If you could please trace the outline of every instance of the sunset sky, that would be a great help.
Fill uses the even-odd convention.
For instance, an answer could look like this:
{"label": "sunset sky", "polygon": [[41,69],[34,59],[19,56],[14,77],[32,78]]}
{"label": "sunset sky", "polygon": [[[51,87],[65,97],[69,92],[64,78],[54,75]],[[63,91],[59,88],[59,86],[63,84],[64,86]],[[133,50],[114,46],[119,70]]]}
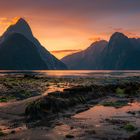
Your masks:
{"label": "sunset sky", "polygon": [[0,34],[2,34],[6,28],[16,20],[16,17],[22,17],[26,19],[29,23],[31,27],[34,34],[45,47],[55,55],[59,58],[62,58],[64,55],[76,52],[82,50],[86,48],[93,42],[97,40],[104,39],[108,40],[112,33],[117,31],[122,32],[131,37],[140,37],[140,0],[4,0],[0,0]]}

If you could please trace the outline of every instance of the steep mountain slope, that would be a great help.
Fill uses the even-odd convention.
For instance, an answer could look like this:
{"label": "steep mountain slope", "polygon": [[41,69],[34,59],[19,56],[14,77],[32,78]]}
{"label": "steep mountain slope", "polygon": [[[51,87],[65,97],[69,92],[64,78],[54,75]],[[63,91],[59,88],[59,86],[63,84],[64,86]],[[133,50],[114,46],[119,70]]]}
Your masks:
{"label": "steep mountain slope", "polygon": [[140,70],[140,39],[130,38],[129,38],[123,34],[118,32],[115,32],[111,37],[108,44],[106,41],[96,42],[93,44],[87,49],[83,51],[82,52],[67,56],[62,59],[62,61],[70,67],[70,69],[85,69],[104,70]]}
{"label": "steep mountain slope", "polygon": [[115,32],[111,37],[108,45],[104,50],[102,53],[102,61],[100,65],[102,69],[108,69],[112,70],[116,69],[123,70],[135,70],[140,69],[140,61],[139,63],[140,57],[140,46],[138,42],[139,42],[138,40],[134,39],[133,40],[128,38],[128,37],[121,33]]}
{"label": "steep mountain slope", "polygon": [[107,46],[108,42],[103,40],[102,41],[98,41],[92,44],[90,44],[92,45],[85,50],[80,52],[74,53],[76,54],[69,55],[65,57],[62,60],[61,58],[62,62],[63,62],[71,69],[96,69],[98,65],[98,58],[99,58],[101,53],[106,46]]}
{"label": "steep mountain slope", "polygon": [[9,35],[2,43],[0,47],[0,69],[7,70],[34,70],[43,69],[47,69],[47,66],[44,61],[43,62],[37,50],[35,45],[30,41],[22,35],[18,33],[14,33],[14,34]]}
{"label": "steep mountain slope", "polygon": [[23,19],[21,19],[23,18],[19,19],[17,23],[15,25],[11,25],[7,30],[2,36],[0,42],[0,47],[2,42],[3,43],[6,40],[8,36],[14,33],[18,33],[22,35],[32,42],[35,45],[38,52],[43,62],[46,63],[48,69],[53,70],[58,69],[62,70],[60,69],[67,69],[66,65],[56,58],[45,49],[33,35],[30,27],[27,22]]}

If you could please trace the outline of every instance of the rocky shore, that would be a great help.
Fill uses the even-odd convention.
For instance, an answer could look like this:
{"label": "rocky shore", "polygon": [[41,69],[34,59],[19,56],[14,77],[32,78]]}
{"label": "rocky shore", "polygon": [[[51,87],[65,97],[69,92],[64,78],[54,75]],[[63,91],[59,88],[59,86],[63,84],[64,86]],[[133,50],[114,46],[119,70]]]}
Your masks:
{"label": "rocky shore", "polygon": [[[130,140],[135,140],[139,139],[140,125],[140,81],[140,77],[111,78],[79,78],[75,79],[71,78],[47,78],[31,77],[25,76],[27,77],[9,78],[2,78],[0,81],[2,91],[0,95],[1,100],[0,113],[0,139],[8,139],[6,140],[15,139],[23,139],[25,136],[28,139],[48,139],[52,140],[75,139],[91,139],[104,140],[102,139],[113,140],[121,139]],[[7,100],[2,100],[12,95],[14,98],[14,100],[10,98]],[[37,137],[33,136],[37,133]],[[24,88],[24,92],[20,92],[23,90]],[[18,98],[22,96],[22,98]]]}
{"label": "rocky shore", "polygon": [[[29,105],[27,107],[25,113],[30,119],[40,119],[44,117],[49,117],[49,115],[56,114],[72,108],[76,106],[81,104],[85,105],[97,99],[107,96],[111,96],[123,98],[130,98],[135,96],[136,97],[140,95],[140,83],[138,82],[130,82],[132,81],[124,83],[120,83],[101,85],[97,85],[83,86],[79,86],[71,88],[66,89],[65,88],[63,92],[57,92],[49,93],[48,95],[33,102]],[[113,105],[113,103],[107,103],[103,105],[107,105],[118,106],[115,104]],[[121,106],[121,102],[117,104],[119,105],[120,104]]]}

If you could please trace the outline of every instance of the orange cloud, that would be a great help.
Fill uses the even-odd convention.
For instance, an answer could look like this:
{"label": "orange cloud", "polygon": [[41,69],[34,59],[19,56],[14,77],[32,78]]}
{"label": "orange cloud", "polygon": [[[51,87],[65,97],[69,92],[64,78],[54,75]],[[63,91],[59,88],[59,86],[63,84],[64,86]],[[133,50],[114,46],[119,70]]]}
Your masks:
{"label": "orange cloud", "polygon": [[18,21],[19,17],[9,18],[5,17],[1,17],[3,18],[0,18],[0,24],[2,27],[3,29],[3,27],[7,28],[9,26],[14,24]]}
{"label": "orange cloud", "polygon": [[59,59],[63,58],[64,56],[78,52],[83,51],[81,50],[54,50],[56,51],[51,51],[51,53],[57,57]]}
{"label": "orange cloud", "polygon": [[21,18],[19,17],[15,17],[11,19],[11,25],[13,25]]}
{"label": "orange cloud", "polygon": [[0,21],[5,21],[9,19],[5,17],[1,17],[3,18],[0,18]]}
{"label": "orange cloud", "polygon": [[1,17],[0,20],[0,35],[11,25],[13,25],[18,21],[20,17],[6,18],[8,17]]}
{"label": "orange cloud", "polygon": [[70,52],[77,52],[82,50],[56,50],[54,51],[50,51],[53,53],[64,53],[67,52],[65,53]]}
{"label": "orange cloud", "polygon": [[135,32],[135,31],[121,28],[114,28],[114,31],[117,32],[121,32],[127,35],[128,37],[133,38],[139,38],[140,36],[139,37],[138,33]]}
{"label": "orange cloud", "polygon": [[87,40],[93,41],[93,42],[102,40],[101,37],[92,37]]}
{"label": "orange cloud", "polygon": [[3,17],[1,18],[0,19],[0,25],[7,25],[7,22],[9,22],[8,19],[9,18]]}

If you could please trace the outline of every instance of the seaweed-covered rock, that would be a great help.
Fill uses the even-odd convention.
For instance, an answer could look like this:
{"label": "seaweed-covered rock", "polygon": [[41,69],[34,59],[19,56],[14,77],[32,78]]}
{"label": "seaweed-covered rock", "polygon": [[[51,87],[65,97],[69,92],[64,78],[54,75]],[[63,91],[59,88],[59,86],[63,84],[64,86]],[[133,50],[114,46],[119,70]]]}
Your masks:
{"label": "seaweed-covered rock", "polygon": [[[113,95],[117,96],[116,92],[116,88],[119,94],[123,92],[123,94],[130,95],[131,95],[135,94],[139,92],[139,88],[140,84],[138,83],[116,83],[118,84],[99,85],[83,86],[79,86],[67,89],[66,89],[62,92],[56,92],[50,93],[45,97],[43,97],[35,101],[29,105],[28,105],[26,109],[26,113],[25,113],[28,118],[37,119],[35,118],[40,119],[45,116],[53,115],[68,109],[80,104],[86,104],[87,102],[110,94]],[[120,102],[119,104],[116,105],[120,105]],[[122,103],[121,104],[122,106]]]}

